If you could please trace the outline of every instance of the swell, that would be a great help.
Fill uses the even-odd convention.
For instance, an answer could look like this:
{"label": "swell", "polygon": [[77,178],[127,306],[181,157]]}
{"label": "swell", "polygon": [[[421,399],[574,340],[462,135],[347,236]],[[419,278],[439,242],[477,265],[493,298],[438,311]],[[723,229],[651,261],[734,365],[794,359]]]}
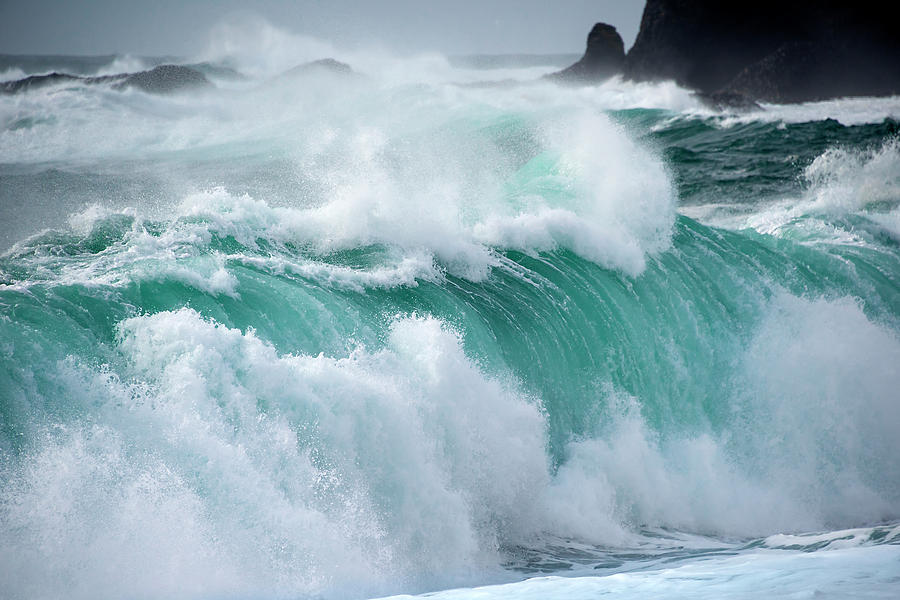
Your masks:
{"label": "swell", "polygon": [[[335,252],[311,262],[302,250],[260,239],[251,247],[215,232],[172,267],[153,261],[103,269],[103,257],[122,251],[122,242],[139,231],[165,237],[165,223],[137,223],[132,216],[113,216],[96,222],[88,235],[48,234],[3,260],[4,337],[7,341],[3,391],[4,447],[17,453],[28,446],[31,426],[51,420],[69,421],[90,413],[89,399],[65,394],[53,377],[54,366],[71,360],[114,373],[124,368],[118,347],[123,320],[189,307],[208,320],[260,337],[281,354],[347,356],[358,347],[381,348],[399,316],[430,315],[461,334],[466,354],[490,377],[512,378],[524,395],[538,399],[546,415],[551,459],[557,467],[566,463],[576,441],[613,436],[609,426],[623,416],[640,418],[653,446],[710,435],[743,474],[770,475],[766,462],[788,457],[757,454],[761,440],[780,428],[765,417],[780,400],[798,405],[819,402],[836,391],[855,394],[843,400],[892,423],[896,416],[884,396],[895,378],[877,368],[896,353],[900,298],[898,257],[889,249],[848,245],[811,246],[769,236],[710,228],[683,216],[676,220],[672,249],[650,259],[643,274],[633,278],[583,259],[568,249],[534,254],[504,251],[487,279],[473,280],[440,270],[423,277],[415,272],[398,282],[392,269],[384,286],[375,278],[345,279],[391,261],[389,248],[373,246]],[[827,451],[804,447],[814,464],[801,478],[805,485],[826,485],[831,496],[841,496],[839,481],[820,481],[825,463],[859,471],[863,486],[884,500],[879,506],[893,516],[899,499],[888,431],[865,419]],[[834,356],[816,357],[817,348],[807,348],[809,362],[788,365],[807,388],[794,397],[774,398],[770,384],[780,373],[753,372],[754,360],[765,366],[767,354],[778,355],[800,335],[819,345],[819,326],[808,314],[831,320],[820,327],[864,326],[875,332],[885,347],[848,347]],[[836,427],[841,414],[826,414],[816,421],[799,424],[801,431],[780,431],[802,445]],[[811,499],[824,524],[850,525],[851,506]],[[31,272],[22,267],[36,257],[64,258],[51,278],[45,261]],[[853,445],[864,441],[878,450],[869,468]],[[815,379],[837,368],[841,378],[822,388]],[[637,414],[623,409],[623,398],[635,399]]]}
{"label": "swell", "polygon": [[[812,246],[760,234],[715,229],[678,216],[671,249],[650,257],[640,277],[604,268],[566,249],[529,253],[502,251],[486,278],[462,278],[427,260],[405,275],[390,248],[375,245],[325,254],[260,237],[251,246],[211,225],[208,236],[172,237],[184,223],[144,222],[125,214],[94,220],[87,233],[46,233],[3,257],[0,332],[4,341],[0,389],[4,529],[16,543],[1,549],[22,596],[43,593],[48,572],[75,596],[90,596],[105,576],[75,559],[87,552],[93,565],[113,564],[126,576],[107,588],[113,596],[129,581],[152,594],[191,595],[189,589],[347,597],[499,580],[508,548],[541,548],[549,535],[615,546],[649,526],[741,537],[856,525],[898,518],[897,407],[899,264],[891,248],[826,244]],[[175,560],[179,588],[166,587]],[[156,241],[166,248],[161,258],[146,248]],[[142,247],[148,259],[122,261]]]}

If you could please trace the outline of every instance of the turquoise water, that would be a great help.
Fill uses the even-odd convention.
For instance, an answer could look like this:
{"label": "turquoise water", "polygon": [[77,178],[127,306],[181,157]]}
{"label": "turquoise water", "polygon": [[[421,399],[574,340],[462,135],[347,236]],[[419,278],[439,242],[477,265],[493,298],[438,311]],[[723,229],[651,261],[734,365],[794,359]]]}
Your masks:
{"label": "turquoise water", "polygon": [[[533,80],[553,65],[478,69],[434,55],[408,59],[340,55],[366,76],[277,77],[315,44],[288,39],[296,53],[203,56],[247,75],[216,80],[216,89],[171,97],[68,84],[0,99],[0,481],[0,589],[10,598],[359,598],[446,590],[445,597],[626,597],[658,592],[674,597],[822,594],[837,597],[894,597],[900,585],[900,211],[900,99],[851,99],[736,114],[713,113],[675,85],[620,82],[578,90]],[[32,57],[6,72],[40,72]],[[501,86],[468,85],[512,78]]]}

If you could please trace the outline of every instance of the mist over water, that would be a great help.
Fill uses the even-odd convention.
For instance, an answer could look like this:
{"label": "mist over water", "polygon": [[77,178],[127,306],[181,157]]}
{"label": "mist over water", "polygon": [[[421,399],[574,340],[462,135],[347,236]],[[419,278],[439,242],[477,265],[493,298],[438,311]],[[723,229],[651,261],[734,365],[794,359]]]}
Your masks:
{"label": "mist over water", "polygon": [[[12,598],[361,598],[463,587],[447,596],[475,595],[469,586],[518,581],[482,592],[503,597],[640,594],[646,589],[746,595],[753,589],[784,595],[817,589],[859,597],[888,597],[900,579],[900,369],[900,204],[899,99],[851,99],[730,114],[715,112],[672,83],[638,84],[614,79],[595,87],[563,87],[538,78],[560,67],[560,57],[483,60],[342,50],[325,41],[292,35],[264,23],[224,23],[201,54],[178,60],[203,72],[215,86],[164,95],[75,81],[0,96],[0,594]],[[96,63],[74,58],[34,58],[0,66],[0,80],[61,70],[89,76],[147,69],[163,61],[127,56]],[[292,68],[324,57],[347,62],[354,71]],[[520,581],[534,574],[581,576]]]}

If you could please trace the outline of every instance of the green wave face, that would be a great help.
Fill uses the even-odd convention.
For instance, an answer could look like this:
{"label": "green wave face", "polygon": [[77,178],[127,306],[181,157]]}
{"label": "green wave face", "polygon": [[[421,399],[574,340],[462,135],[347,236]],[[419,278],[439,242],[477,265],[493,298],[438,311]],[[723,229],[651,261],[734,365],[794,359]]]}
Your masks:
{"label": "green wave face", "polygon": [[[132,199],[134,208],[99,205],[71,216],[67,224],[20,240],[0,258],[0,537],[5,576],[25,572],[21,594],[42,589],[35,558],[42,555],[56,579],[85,594],[103,575],[79,561],[76,548],[165,594],[163,581],[195,581],[205,593],[346,596],[438,587],[503,576],[500,566],[566,538],[607,548],[672,529],[730,540],[783,532],[870,525],[900,517],[900,404],[900,225],[900,164],[895,121],[878,117],[853,125],[822,118],[796,122],[783,115],[737,117],[657,109],[601,110],[603,98],[537,85],[537,102],[505,89],[498,97],[442,86],[330,88],[330,82],[297,97],[299,109],[246,133],[248,105],[280,101],[281,89],[216,105],[232,119],[220,132],[179,114],[165,117],[188,141],[147,135],[148,149],[96,146],[80,164],[30,153],[64,151],[57,120],[3,129],[23,142],[2,167],[13,200],[57,181],[59,206],[78,206],[86,189]],[[114,131],[125,123],[120,105],[101,105]],[[76,133],[88,139],[96,125],[81,120]],[[141,132],[160,124],[139,120]]]}

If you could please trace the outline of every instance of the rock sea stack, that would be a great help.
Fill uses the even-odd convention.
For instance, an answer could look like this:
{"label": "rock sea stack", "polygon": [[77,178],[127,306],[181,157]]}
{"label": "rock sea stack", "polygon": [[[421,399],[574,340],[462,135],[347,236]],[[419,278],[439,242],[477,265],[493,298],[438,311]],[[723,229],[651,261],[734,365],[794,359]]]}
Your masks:
{"label": "rock sea stack", "polygon": [[547,78],[559,81],[586,82],[599,82],[621,73],[625,62],[625,56],[624,42],[614,26],[598,22],[593,27],[588,36],[585,54],[579,61],[564,70],[548,75]]}

